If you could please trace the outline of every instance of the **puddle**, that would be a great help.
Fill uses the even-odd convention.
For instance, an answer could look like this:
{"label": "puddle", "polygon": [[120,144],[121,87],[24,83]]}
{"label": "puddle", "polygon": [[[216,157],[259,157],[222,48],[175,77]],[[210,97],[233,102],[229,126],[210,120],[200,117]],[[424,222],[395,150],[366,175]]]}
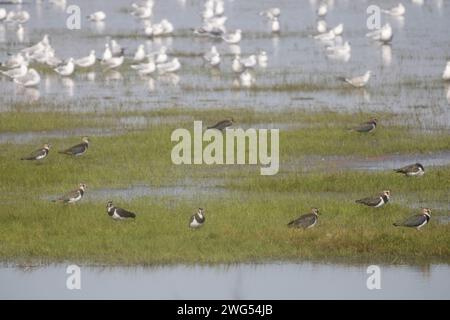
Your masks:
{"label": "puddle", "polygon": [[374,171],[394,169],[398,168],[414,163],[418,162],[422,164],[426,168],[430,166],[442,166],[450,164],[450,151],[446,152],[442,152],[430,154],[420,155],[401,155],[383,156],[375,159],[371,158],[358,160],[354,161],[351,160],[346,163],[347,168],[352,168],[358,170],[365,170]]}
{"label": "puddle", "polygon": [[206,197],[217,197],[225,194],[226,190],[223,186],[223,183],[215,180],[204,180],[196,182],[188,179],[182,181],[178,181],[174,186],[164,186],[156,187],[143,184],[136,184],[126,188],[110,188],[90,190],[90,191],[86,193],[84,200],[87,201],[107,201],[113,199],[119,199],[130,200],[142,197],[162,197],[192,199]]}
{"label": "puddle", "polygon": [[445,225],[450,223],[450,215],[448,216],[437,216],[433,218],[437,221],[438,221],[439,224],[443,224]]}
{"label": "puddle", "polygon": [[121,117],[119,120],[121,127],[132,128],[143,128],[154,125],[169,124],[177,124],[193,120],[193,117],[183,116],[179,116],[157,117],[135,116],[128,116],[126,117]]}
{"label": "puddle", "polygon": [[60,130],[46,131],[14,132],[4,132],[0,133],[0,144],[10,143],[17,144],[23,144],[28,143],[33,141],[42,142],[47,141],[53,138],[61,138],[77,136],[109,136],[118,135],[124,133],[124,131],[118,130],[113,130],[106,128],[86,128],[80,129],[70,129]]}
{"label": "puddle", "polygon": [[427,207],[433,209],[433,214],[432,216],[433,220],[443,219],[445,220],[442,216],[438,216],[444,212],[450,212],[450,199],[446,201],[444,200],[436,200],[424,199],[420,194],[410,193],[406,196],[397,196],[392,198],[392,203],[398,203],[405,207],[410,208],[418,212],[423,208]]}
{"label": "puddle", "polygon": [[334,170],[345,169],[352,170],[373,171],[392,170],[411,164],[418,162],[422,164],[425,168],[432,166],[444,166],[450,164],[450,151],[446,151],[431,154],[401,155],[388,155],[377,157],[363,158],[340,156],[314,156],[303,158],[293,163],[281,164],[282,168],[292,171],[295,170],[302,170],[306,171],[313,168],[325,168],[328,170]]}
{"label": "puddle", "polygon": [[235,126],[237,128],[241,128],[245,130],[252,128],[257,130],[262,129],[277,129],[281,130],[286,131],[305,128],[310,128],[314,126],[306,123],[257,123],[251,124],[247,123],[243,123]]}
{"label": "puddle", "polygon": [[204,266],[188,266],[180,265],[148,268],[142,267],[123,267],[81,266],[81,290],[68,290],[66,286],[67,276],[66,269],[69,263],[34,268],[30,267],[0,266],[0,299],[187,299],[191,300],[212,299],[378,299],[450,299],[450,287],[446,281],[450,276],[450,265],[404,266],[380,266],[382,274],[382,290],[368,290],[366,284],[368,276],[366,266],[351,266],[331,264],[291,263],[240,264],[232,265]]}

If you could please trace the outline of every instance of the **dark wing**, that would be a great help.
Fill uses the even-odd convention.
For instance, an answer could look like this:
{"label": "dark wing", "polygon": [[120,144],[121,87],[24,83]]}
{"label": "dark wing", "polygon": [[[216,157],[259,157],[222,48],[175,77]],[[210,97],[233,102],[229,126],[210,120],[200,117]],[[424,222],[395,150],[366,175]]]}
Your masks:
{"label": "dark wing", "polygon": [[21,160],[35,160],[37,158],[46,154],[46,149],[38,149],[31,153],[29,156],[21,158]]}
{"label": "dark wing", "polygon": [[69,155],[78,154],[84,152],[87,146],[86,143],[82,143],[77,145],[76,145],[63,151],[61,151],[58,153],[69,154]]}
{"label": "dark wing", "polygon": [[306,228],[310,226],[315,222],[317,218],[314,214],[311,213],[300,216],[299,218],[292,221],[288,224],[289,227],[304,228]]}
{"label": "dark wing", "polygon": [[134,218],[136,217],[135,213],[133,213],[121,208],[116,208],[116,211],[119,216],[125,218]]}
{"label": "dark wing", "polygon": [[417,168],[416,164],[412,164],[414,165],[408,165],[404,167],[397,169],[394,171],[401,173],[405,173],[417,171],[418,168]]}
{"label": "dark wing", "polygon": [[205,221],[205,216],[201,217],[199,216],[201,215],[195,214],[195,218],[197,222],[202,223]]}
{"label": "dark wing", "polygon": [[380,203],[380,199],[379,197],[373,198],[375,197],[367,197],[369,198],[365,198],[357,200],[356,199],[356,203],[364,204],[370,206],[375,206]]}
{"label": "dark wing", "polygon": [[365,123],[355,128],[356,131],[361,132],[368,132],[372,130],[373,130],[373,124],[371,123]]}
{"label": "dark wing", "polygon": [[205,219],[204,215],[202,219],[197,213],[193,215],[192,215],[190,219],[190,223],[189,221],[190,225],[194,220],[195,217],[195,219],[198,223],[202,223],[206,220]]}
{"label": "dark wing", "polygon": [[66,202],[70,200],[71,199],[78,197],[80,192],[79,189],[68,192],[59,198],[57,199],[60,201]]}
{"label": "dark wing", "polygon": [[427,219],[425,215],[421,214],[417,214],[408,218],[402,222],[393,224],[396,226],[415,227],[416,227],[424,223]]}
{"label": "dark wing", "polygon": [[215,124],[214,126],[208,127],[208,129],[215,129],[222,130],[232,125],[232,122],[229,120],[224,120]]}

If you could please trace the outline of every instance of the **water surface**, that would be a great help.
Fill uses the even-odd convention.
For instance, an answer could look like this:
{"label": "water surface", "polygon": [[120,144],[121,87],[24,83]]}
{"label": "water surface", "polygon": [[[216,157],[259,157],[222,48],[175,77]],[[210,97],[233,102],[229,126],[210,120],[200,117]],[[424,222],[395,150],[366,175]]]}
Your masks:
{"label": "water surface", "polygon": [[368,278],[367,266],[351,266],[327,264],[266,263],[268,264],[242,264],[226,266],[175,266],[146,268],[142,267],[81,267],[81,290],[70,290],[66,288],[67,277],[65,264],[28,269],[4,266],[0,268],[0,299],[49,299],[53,298],[64,299],[282,299],[450,299],[450,267],[446,265],[433,265],[420,267],[408,266],[380,266],[381,278],[381,289],[368,290],[366,283]]}

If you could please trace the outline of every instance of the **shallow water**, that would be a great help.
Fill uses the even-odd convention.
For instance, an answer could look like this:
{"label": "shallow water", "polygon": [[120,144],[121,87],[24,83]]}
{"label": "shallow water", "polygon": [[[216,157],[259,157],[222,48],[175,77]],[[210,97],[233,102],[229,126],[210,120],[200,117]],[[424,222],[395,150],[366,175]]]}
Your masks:
{"label": "shallow water", "polygon": [[450,267],[446,265],[433,265],[420,267],[408,266],[380,266],[381,289],[368,290],[366,283],[368,278],[367,266],[351,266],[328,264],[267,263],[254,265],[248,264],[209,266],[177,266],[145,268],[141,267],[105,267],[81,266],[81,290],[70,290],[65,286],[68,275],[65,270],[69,264],[61,264],[35,268],[0,266],[0,299],[159,299],[341,299],[450,299],[450,289],[448,281],[450,275]]}
{"label": "shallow water", "polygon": [[[342,111],[390,111],[410,114],[423,128],[450,127],[449,85],[442,82],[440,78],[450,51],[450,3],[443,1],[428,1],[422,6],[406,2],[406,18],[402,20],[382,16],[382,22],[389,21],[394,28],[394,40],[391,46],[380,46],[366,39],[366,10],[368,3],[364,1],[334,1],[326,18],[330,27],[344,21],[344,40],[351,41],[352,55],[348,62],[332,61],[326,55],[323,46],[309,36],[315,33],[315,1],[299,0],[286,0],[276,1],[282,12],[281,22],[283,32],[278,36],[272,36],[264,19],[258,16],[258,11],[275,5],[274,1],[225,1],[228,30],[241,28],[244,34],[240,47],[243,56],[265,49],[269,56],[268,68],[255,70],[256,87],[264,90],[233,90],[233,76],[230,70],[231,52],[237,49],[220,42],[192,36],[190,29],[201,24],[199,13],[204,1],[181,2],[177,0],[155,1],[153,23],[165,17],[174,24],[176,32],[172,37],[145,39],[141,24],[125,11],[129,4],[119,0],[109,0],[107,9],[90,0],[74,0],[69,3],[80,5],[82,17],[102,8],[107,15],[103,32],[86,20],[82,20],[81,30],[72,31],[65,28],[67,15],[63,8],[45,2],[24,4],[23,8],[30,11],[32,18],[26,26],[25,43],[18,43],[8,26],[0,24],[0,59],[4,59],[7,52],[13,52],[39,40],[45,32],[49,34],[58,55],[64,58],[85,56],[93,48],[100,57],[107,36],[115,37],[126,49],[130,57],[139,43],[145,43],[149,50],[156,50],[162,45],[168,46],[170,54],[179,56],[183,67],[176,75],[156,76],[140,79],[127,65],[114,72],[105,73],[99,68],[63,79],[50,70],[45,73],[39,90],[23,90],[1,76],[0,95],[4,97],[2,101],[48,99],[54,101],[75,102],[81,99],[84,103],[74,104],[75,111],[90,111],[115,110],[125,105],[130,110],[144,110],[169,107],[175,105],[188,108],[249,107],[259,110],[285,110],[291,108],[300,108],[308,110],[328,109]],[[365,90],[352,90],[336,80],[337,76],[359,74],[370,68],[376,74]],[[224,59],[219,72],[203,67],[201,56],[213,44],[217,45]],[[272,91],[271,87],[285,84],[306,85],[306,90]],[[394,4],[389,1],[378,1],[383,8]],[[8,109],[7,104],[0,105],[0,111]]]}
{"label": "shallow water", "polygon": [[225,194],[226,190],[222,186],[216,185],[204,185],[200,184],[196,185],[192,185],[178,184],[180,185],[153,187],[145,185],[134,185],[127,188],[108,188],[93,190],[86,194],[85,201],[97,201],[101,200],[106,201],[109,199],[114,198],[130,200],[142,197],[165,197],[181,199],[200,199],[204,197],[220,196]]}
{"label": "shallow water", "polygon": [[428,167],[439,166],[444,166],[450,164],[450,152],[444,151],[446,152],[440,152],[425,154],[384,155],[377,157],[336,156],[312,156],[303,158],[292,162],[288,162],[285,164],[281,164],[280,168],[289,171],[295,170],[296,172],[300,168],[303,170],[322,168],[326,170],[339,170],[344,169],[368,171],[373,171],[392,170],[400,168],[404,166],[420,162],[425,168],[425,172]]}
{"label": "shallow water", "polygon": [[47,139],[56,138],[72,137],[77,136],[107,136],[118,135],[125,132],[122,130],[114,130],[106,128],[79,128],[75,129],[57,130],[45,131],[13,132],[0,132],[0,144],[4,143],[23,144],[31,142],[41,142]]}

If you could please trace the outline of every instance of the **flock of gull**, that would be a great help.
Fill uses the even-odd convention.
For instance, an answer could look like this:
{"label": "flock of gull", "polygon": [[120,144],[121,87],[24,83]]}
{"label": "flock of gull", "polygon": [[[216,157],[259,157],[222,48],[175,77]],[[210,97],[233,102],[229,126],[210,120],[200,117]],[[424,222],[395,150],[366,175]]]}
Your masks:
{"label": "flock of gull", "polygon": [[[130,59],[132,63],[130,67],[140,75],[175,73],[182,67],[180,60],[176,57],[169,57],[167,47],[162,46],[156,51],[147,53],[144,44],[139,44],[134,54],[125,56],[125,50],[115,39],[108,39],[102,54],[98,57],[93,49],[87,56],[78,58],[74,57],[63,59],[57,55],[51,44],[49,35],[45,35],[41,41],[16,53],[11,53],[8,59],[1,64],[1,74],[11,79],[20,86],[27,87],[38,87],[41,81],[41,77],[38,71],[30,65],[37,64],[51,68],[62,77],[69,77],[75,73],[77,69],[86,69],[93,68],[98,62],[104,71],[120,68],[126,59]],[[242,57],[239,45],[244,35],[241,29],[227,30],[226,25],[228,18],[225,14],[224,0],[206,0],[200,14],[202,21],[201,26],[192,29],[194,36],[211,38],[215,41],[222,41],[230,45],[230,50],[234,55],[231,65],[233,73],[237,75],[234,84],[243,87],[251,87],[255,82],[255,77],[252,71],[255,67],[266,68],[268,64],[268,55],[264,50]],[[333,59],[348,61],[351,55],[351,46],[349,41],[344,41],[344,23],[329,28],[325,19],[330,9],[325,0],[318,5],[316,12],[317,17],[316,34],[310,36],[316,40],[324,43],[327,56]],[[151,38],[173,35],[174,25],[165,18],[157,23],[150,22],[153,16],[154,0],[144,0],[138,3],[133,3],[129,9],[129,14],[135,18],[143,21],[144,29],[142,33]],[[23,34],[23,25],[29,21],[31,15],[26,11],[21,9],[8,11],[0,7],[0,23],[16,26],[18,34]],[[392,43],[394,35],[391,24],[387,23],[381,27],[371,31],[365,35],[369,38],[385,45]],[[259,12],[260,16],[268,21],[272,33],[276,35],[282,32],[280,22],[281,12],[280,8],[274,7]],[[204,63],[213,68],[219,67],[223,59],[215,44],[203,55]],[[369,69],[364,74],[341,78],[352,87],[364,87],[370,79],[372,73]],[[403,19],[406,10],[403,4],[399,4],[389,9],[382,9],[383,13],[390,16]],[[85,16],[88,20],[97,23],[101,23],[107,19],[106,12],[98,11]],[[450,80],[450,60],[446,66],[442,76],[443,80]],[[57,4],[65,0],[49,0],[50,3]],[[21,3],[21,0],[12,0],[13,3]]]}

